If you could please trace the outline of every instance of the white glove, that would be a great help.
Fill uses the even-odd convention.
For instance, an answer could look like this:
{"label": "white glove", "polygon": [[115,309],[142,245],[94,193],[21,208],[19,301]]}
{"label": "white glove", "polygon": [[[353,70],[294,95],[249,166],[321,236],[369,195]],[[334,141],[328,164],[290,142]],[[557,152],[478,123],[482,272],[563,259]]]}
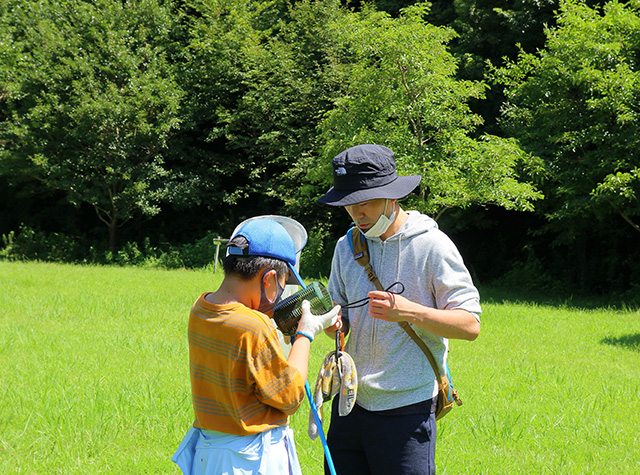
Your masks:
{"label": "white glove", "polygon": [[339,312],[341,308],[339,305],[334,306],[333,309],[326,313],[321,315],[315,315],[310,312],[310,301],[305,300],[301,303],[302,315],[297,327],[296,336],[299,332],[303,336],[307,337],[311,342],[319,332],[320,333],[325,329],[335,324],[339,317]]}

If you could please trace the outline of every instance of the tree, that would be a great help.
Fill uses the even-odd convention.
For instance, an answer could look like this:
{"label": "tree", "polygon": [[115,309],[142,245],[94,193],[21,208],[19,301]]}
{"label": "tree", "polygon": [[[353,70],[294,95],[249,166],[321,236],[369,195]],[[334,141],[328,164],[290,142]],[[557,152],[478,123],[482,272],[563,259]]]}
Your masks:
{"label": "tree", "polygon": [[192,75],[189,80],[190,90],[203,91],[193,103],[194,122],[207,136],[206,141],[223,144],[228,159],[216,164],[228,179],[218,188],[225,191],[220,199],[229,204],[235,204],[244,199],[249,205],[296,206],[295,193],[302,178],[295,163],[312,153],[317,143],[316,125],[331,104],[333,82],[326,69],[327,56],[332,40],[325,26],[331,19],[342,14],[338,1],[315,2],[304,0],[293,4],[275,1],[251,2],[251,8],[245,8],[245,1],[228,2],[226,14],[221,15],[218,10],[202,7],[216,2],[202,2],[200,9],[201,14],[191,28],[188,51],[190,68],[197,64],[198,76]]}
{"label": "tree", "polygon": [[181,132],[179,140],[173,143],[172,158],[172,171],[176,175],[175,202],[180,206],[207,203],[221,213],[223,205],[227,210],[250,194],[244,185],[255,175],[242,147],[232,147],[222,131],[226,117],[236,109],[245,92],[244,80],[246,72],[245,50],[260,46],[261,33],[255,28],[255,18],[260,15],[262,2],[255,2],[250,6],[243,0],[223,2],[215,0],[203,0],[196,2],[176,2],[175,14],[177,19],[175,34],[178,44],[173,54],[180,82],[188,93],[183,102]]}
{"label": "tree", "polygon": [[341,42],[334,52],[333,63],[342,88],[341,93],[321,124],[320,129],[325,146],[322,154],[323,166],[315,178],[329,183],[328,159],[347,147],[360,143],[379,143],[390,147],[396,155],[399,172],[406,174],[420,174],[424,177],[418,196],[410,205],[439,217],[445,210],[456,207],[464,208],[474,204],[493,204],[508,209],[533,210],[532,202],[542,197],[535,187],[520,177],[539,172],[535,158],[522,151],[515,140],[488,135],[473,136],[482,119],[469,111],[469,99],[483,97],[485,85],[480,82],[455,79],[456,62],[445,46],[455,35],[453,30],[428,24],[423,19],[428,10],[427,3],[405,8],[399,18],[393,19],[388,14],[367,8],[333,25],[333,35]]}
{"label": "tree", "polygon": [[481,79],[485,68],[485,62],[489,60],[496,62],[504,57],[515,58],[518,53],[518,48],[532,53],[544,45],[544,28],[554,25],[554,13],[558,6],[558,0],[453,0],[457,18],[449,25],[456,30],[459,36],[455,41],[454,53],[464,58],[462,63],[466,73],[463,77]]}
{"label": "tree", "polygon": [[5,167],[24,170],[42,180],[47,186],[65,191],[70,203],[90,203],[101,221],[108,227],[110,249],[115,250],[117,229],[138,212],[147,215],[156,214],[167,192],[168,171],[164,165],[167,143],[179,124],[178,111],[183,92],[176,82],[166,55],[172,20],[167,10],[154,0],[129,2],[61,0],[35,2],[12,1],[4,14],[5,25],[9,25],[14,55],[4,55],[0,67],[7,78],[0,104],[3,120],[0,130],[0,146]]}
{"label": "tree", "polygon": [[640,162],[640,109],[637,104],[640,93],[640,73],[637,69],[640,56],[640,5],[637,1],[624,3],[612,1],[600,9],[591,8],[579,1],[563,0],[557,29],[547,31],[546,48],[535,54],[521,52],[517,60],[495,71],[495,79],[505,85],[508,101],[503,110],[504,126],[507,131],[517,137],[528,151],[543,158],[550,173],[545,187],[548,198],[545,203],[548,217],[563,233],[581,226],[591,227],[593,218],[617,214],[636,231],[640,231],[640,180],[638,166]]}

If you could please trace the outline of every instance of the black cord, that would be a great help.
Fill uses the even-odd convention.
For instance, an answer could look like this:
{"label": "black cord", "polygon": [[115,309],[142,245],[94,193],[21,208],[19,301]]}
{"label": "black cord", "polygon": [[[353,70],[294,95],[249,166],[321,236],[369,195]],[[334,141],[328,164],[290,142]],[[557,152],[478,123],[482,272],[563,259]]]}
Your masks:
{"label": "black cord", "polygon": [[[405,289],[404,285],[399,281],[392,284],[386,289],[383,291],[389,292],[395,294],[402,294]],[[343,308],[354,308],[361,307],[367,305],[369,298],[368,297],[340,306]],[[397,285],[401,288],[399,292],[390,292],[390,289]]]}

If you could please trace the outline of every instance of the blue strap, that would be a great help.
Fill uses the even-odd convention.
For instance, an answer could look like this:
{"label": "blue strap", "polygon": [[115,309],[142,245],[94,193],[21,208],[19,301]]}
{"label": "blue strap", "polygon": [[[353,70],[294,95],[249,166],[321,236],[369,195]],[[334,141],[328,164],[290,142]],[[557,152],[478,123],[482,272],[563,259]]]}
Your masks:
{"label": "blue strap", "polygon": [[361,242],[365,242],[366,239],[363,233],[356,228],[356,226],[352,226],[347,232],[346,235],[351,251],[354,256],[354,259],[358,260],[361,256],[362,258],[363,253],[359,253],[357,256],[355,253],[353,242],[353,231],[354,229],[358,230]]}
{"label": "blue strap", "polygon": [[352,253],[352,255],[354,251],[353,244],[352,231],[354,227],[351,227],[347,232],[346,236]]}

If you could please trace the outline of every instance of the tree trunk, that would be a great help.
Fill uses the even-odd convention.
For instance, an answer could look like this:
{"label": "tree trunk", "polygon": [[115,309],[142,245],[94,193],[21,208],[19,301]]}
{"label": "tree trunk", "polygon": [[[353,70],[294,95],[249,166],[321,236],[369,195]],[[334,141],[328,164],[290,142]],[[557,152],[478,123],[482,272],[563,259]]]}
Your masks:
{"label": "tree trunk", "polygon": [[116,219],[112,219],[108,224],[109,234],[109,248],[112,254],[115,254],[116,250],[116,234],[118,226],[117,224],[117,220]]}

